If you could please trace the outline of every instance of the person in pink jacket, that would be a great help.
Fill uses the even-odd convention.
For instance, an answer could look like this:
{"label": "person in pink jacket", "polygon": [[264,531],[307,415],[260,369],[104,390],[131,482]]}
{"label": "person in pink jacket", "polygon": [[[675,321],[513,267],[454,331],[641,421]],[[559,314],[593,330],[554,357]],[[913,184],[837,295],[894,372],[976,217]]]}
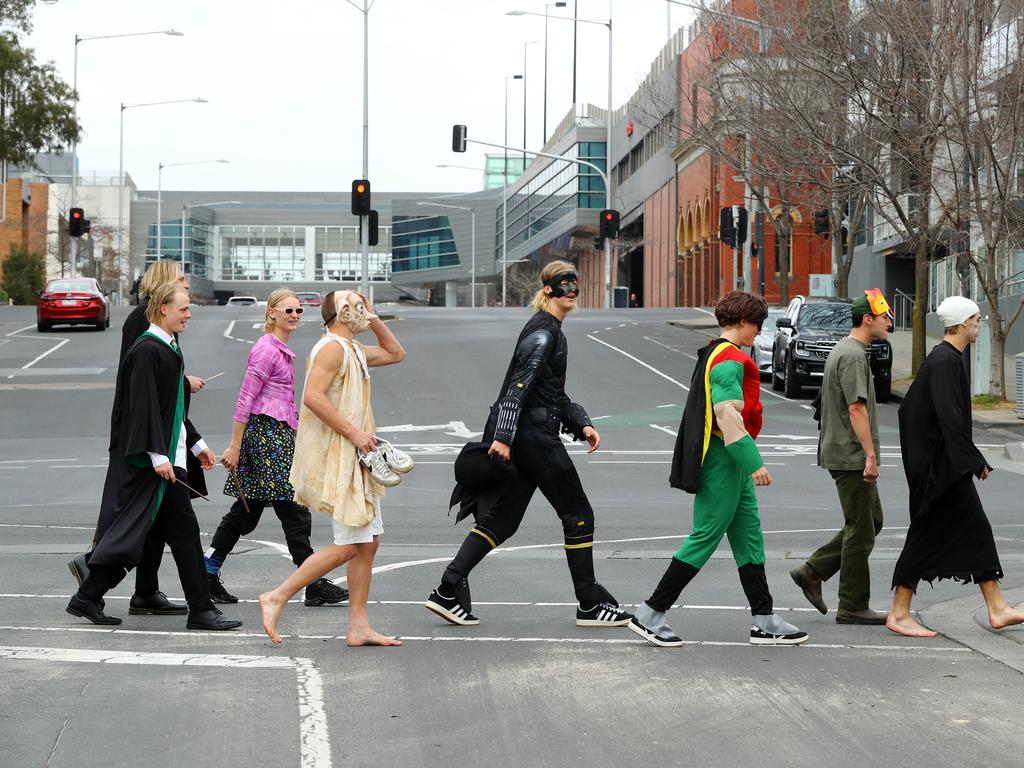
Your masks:
{"label": "person in pink jacket", "polygon": [[[223,493],[237,499],[221,521],[205,558],[212,600],[217,603],[236,603],[239,599],[226,589],[220,575],[221,567],[239,539],[255,530],[265,508],[271,505],[281,522],[289,552],[296,568],[314,553],[310,543],[311,517],[308,508],[293,501],[294,490],[289,480],[294,451],[297,420],[294,391],[294,353],[287,343],[298,326],[303,310],[295,294],[287,289],[277,289],[268,298],[264,333],[251,350],[233,418],[232,439],[221,460],[230,471]],[[348,598],[348,591],[322,577],[305,586],[305,606],[318,606],[341,603]]]}

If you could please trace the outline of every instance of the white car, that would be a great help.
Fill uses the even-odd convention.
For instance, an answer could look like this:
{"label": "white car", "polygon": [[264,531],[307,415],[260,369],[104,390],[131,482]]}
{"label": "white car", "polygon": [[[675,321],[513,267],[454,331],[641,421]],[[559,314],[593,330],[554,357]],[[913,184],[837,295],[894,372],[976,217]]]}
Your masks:
{"label": "white car", "polygon": [[228,299],[225,306],[233,307],[256,306],[258,303],[256,296],[233,296]]}
{"label": "white car", "polygon": [[785,314],[785,309],[778,307],[770,307],[766,318],[759,333],[756,337],[751,351],[751,355],[759,371],[762,376],[770,375],[772,363],[772,350],[777,329],[775,322]]}

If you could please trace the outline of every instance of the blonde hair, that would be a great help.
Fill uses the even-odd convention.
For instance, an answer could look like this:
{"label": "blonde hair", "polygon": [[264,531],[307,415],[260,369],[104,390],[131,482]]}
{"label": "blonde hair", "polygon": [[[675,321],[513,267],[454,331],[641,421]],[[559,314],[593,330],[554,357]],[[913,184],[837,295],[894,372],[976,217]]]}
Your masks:
{"label": "blonde hair", "polygon": [[183,272],[179,262],[167,259],[161,259],[151,264],[147,269],[140,282],[139,289],[139,295],[145,297],[152,297],[157,288],[166,283],[176,283]]}
{"label": "blonde hair", "polygon": [[150,297],[150,301],[146,311],[146,319],[154,325],[158,325],[161,319],[160,307],[169,304],[174,300],[176,294],[181,293],[188,297],[188,291],[176,282],[169,282],[158,286]]}
{"label": "blonde hair", "polygon": [[542,311],[546,310],[550,301],[548,294],[544,292],[543,288],[546,282],[562,272],[576,272],[576,267],[569,262],[561,260],[556,260],[545,265],[541,272],[540,278],[542,285],[541,289],[535,294],[532,300],[532,306],[535,310]]}
{"label": "blonde hair", "polygon": [[276,322],[271,316],[270,311],[287,298],[297,298],[297,295],[291,290],[287,288],[279,288],[270,293],[267,301],[267,305],[265,317],[264,331],[268,333],[272,332]]}

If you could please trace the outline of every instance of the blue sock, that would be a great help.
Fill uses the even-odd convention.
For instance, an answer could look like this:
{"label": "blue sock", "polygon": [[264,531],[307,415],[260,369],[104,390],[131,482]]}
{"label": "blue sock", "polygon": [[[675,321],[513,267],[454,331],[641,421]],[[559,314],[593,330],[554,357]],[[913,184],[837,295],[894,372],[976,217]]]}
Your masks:
{"label": "blue sock", "polygon": [[215,550],[211,547],[204,554],[204,561],[207,573],[213,575],[218,575],[224,561],[224,559],[217,559]]}

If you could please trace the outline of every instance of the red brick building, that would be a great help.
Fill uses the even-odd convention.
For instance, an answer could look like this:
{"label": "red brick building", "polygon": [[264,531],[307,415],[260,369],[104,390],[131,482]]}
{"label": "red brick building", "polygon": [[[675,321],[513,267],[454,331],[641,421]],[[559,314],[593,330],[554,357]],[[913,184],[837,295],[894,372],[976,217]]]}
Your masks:
{"label": "red brick building", "polygon": [[6,185],[6,206],[4,219],[0,224],[0,277],[2,277],[2,263],[10,251],[12,245],[19,247],[26,246],[31,253],[46,254],[47,239],[48,184],[44,183],[27,183],[21,179],[10,179]]}

